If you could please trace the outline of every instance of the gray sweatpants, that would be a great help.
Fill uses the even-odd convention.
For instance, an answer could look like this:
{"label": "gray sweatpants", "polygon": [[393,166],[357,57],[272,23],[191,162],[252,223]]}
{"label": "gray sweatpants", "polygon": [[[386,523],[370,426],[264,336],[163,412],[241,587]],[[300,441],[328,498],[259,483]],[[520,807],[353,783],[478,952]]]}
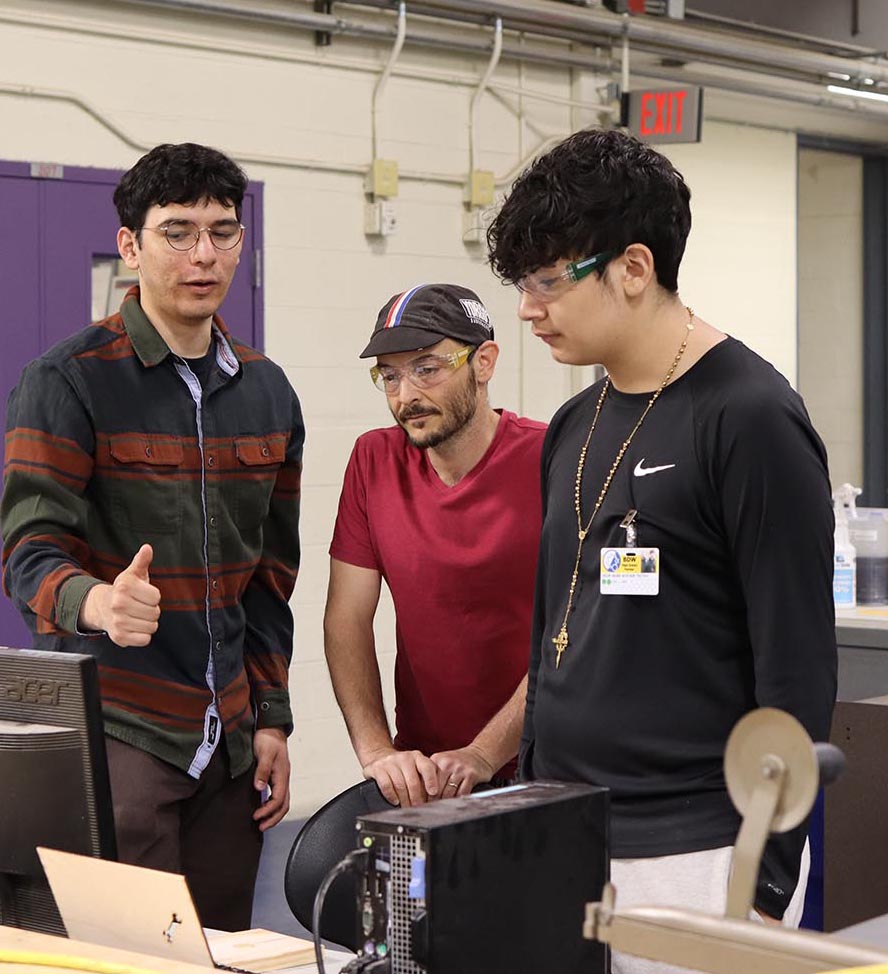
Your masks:
{"label": "gray sweatpants", "polygon": [[[617,910],[633,906],[665,906],[688,909],[720,915],[725,913],[732,852],[732,846],[694,853],[643,859],[614,859],[611,863],[611,881],[616,888]],[[612,952],[612,974],[694,974],[685,967],[677,967],[619,952]],[[799,882],[783,920],[783,926],[797,928],[801,919],[810,866],[810,851],[807,841],[802,856]],[[761,919],[754,912],[752,919]]]}

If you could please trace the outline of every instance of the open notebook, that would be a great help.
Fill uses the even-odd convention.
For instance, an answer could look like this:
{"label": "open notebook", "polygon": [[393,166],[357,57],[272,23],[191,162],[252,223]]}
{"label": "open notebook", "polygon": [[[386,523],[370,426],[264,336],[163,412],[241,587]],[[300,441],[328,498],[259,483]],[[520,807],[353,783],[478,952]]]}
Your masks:
{"label": "open notebook", "polygon": [[213,934],[209,943],[202,927],[185,879],[180,875],[38,847],[39,856],[67,931],[70,938],[116,948],[121,948],[194,964],[261,972],[312,963],[314,959],[313,945],[308,941],[263,930]]}

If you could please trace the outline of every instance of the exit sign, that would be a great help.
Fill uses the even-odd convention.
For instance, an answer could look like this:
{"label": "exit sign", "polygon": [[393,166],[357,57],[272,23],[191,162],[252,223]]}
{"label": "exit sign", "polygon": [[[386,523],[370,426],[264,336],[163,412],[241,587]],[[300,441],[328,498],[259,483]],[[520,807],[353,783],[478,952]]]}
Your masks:
{"label": "exit sign", "polygon": [[676,88],[633,90],[623,95],[622,110],[622,124],[634,135],[646,142],[662,143],[697,142],[701,139],[702,106],[703,89],[695,85]]}

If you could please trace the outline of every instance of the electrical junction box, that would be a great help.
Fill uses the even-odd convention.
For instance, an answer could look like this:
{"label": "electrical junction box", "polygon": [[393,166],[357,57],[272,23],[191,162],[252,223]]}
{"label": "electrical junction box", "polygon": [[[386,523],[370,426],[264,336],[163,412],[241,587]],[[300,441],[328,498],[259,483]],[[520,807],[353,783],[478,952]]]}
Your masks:
{"label": "electrical junction box", "polygon": [[489,209],[475,207],[470,209],[464,208],[462,214],[462,240],[465,245],[480,245],[485,242],[487,228],[489,224],[491,214]]}
{"label": "electrical junction box", "polygon": [[374,199],[389,199],[398,196],[398,164],[396,160],[375,159],[365,178],[364,191]]}
{"label": "electrical junction box", "polygon": [[489,206],[493,203],[495,194],[495,176],[492,171],[482,170],[472,170],[464,187],[464,201],[472,207],[482,207]]}
{"label": "electrical junction box", "polygon": [[394,234],[397,228],[397,217],[394,204],[388,200],[366,201],[364,211],[364,232],[366,236],[377,236],[384,237]]}
{"label": "electrical junction box", "polygon": [[360,816],[356,823],[357,846],[369,852],[363,873],[358,877],[357,918],[359,957],[376,962],[383,960],[392,974],[605,974],[608,959],[606,946],[583,938],[585,904],[598,901],[609,875],[608,790],[583,784],[538,781],[423,805]]}

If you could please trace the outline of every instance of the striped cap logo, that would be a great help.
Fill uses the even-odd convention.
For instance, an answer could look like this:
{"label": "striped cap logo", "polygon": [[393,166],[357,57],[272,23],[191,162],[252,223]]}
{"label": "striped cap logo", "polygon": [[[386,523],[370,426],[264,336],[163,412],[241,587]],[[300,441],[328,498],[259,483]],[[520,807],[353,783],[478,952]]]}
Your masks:
{"label": "striped cap logo", "polygon": [[386,329],[396,327],[400,324],[403,314],[411,298],[420,290],[428,285],[422,284],[402,293],[393,304],[389,312],[383,327]]}

